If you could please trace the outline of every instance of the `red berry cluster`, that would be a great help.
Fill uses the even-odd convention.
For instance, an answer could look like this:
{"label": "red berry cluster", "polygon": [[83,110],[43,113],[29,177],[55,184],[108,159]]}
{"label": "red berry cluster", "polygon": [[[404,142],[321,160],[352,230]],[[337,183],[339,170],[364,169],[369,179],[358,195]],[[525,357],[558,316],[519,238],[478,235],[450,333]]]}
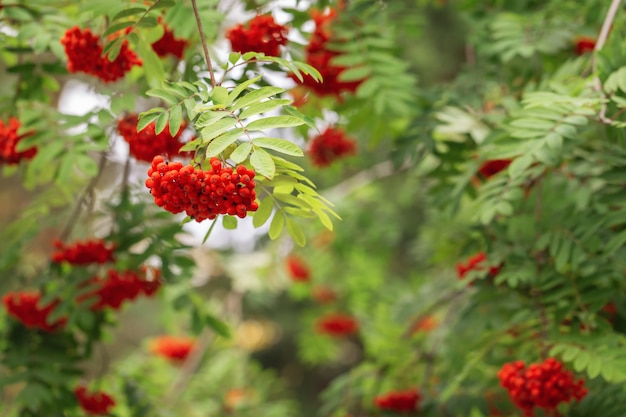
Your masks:
{"label": "red berry cluster", "polygon": [[332,313],[334,314],[329,314],[319,319],[316,324],[316,328],[319,333],[325,334],[334,337],[341,337],[350,335],[356,333],[359,327],[357,321],[352,317],[348,315],[340,313]]}
{"label": "red berry cluster", "polygon": [[310,89],[317,95],[321,97],[326,96],[333,95],[340,98],[341,92],[346,91],[354,93],[363,80],[351,81],[347,82],[338,80],[339,75],[347,68],[333,65],[329,62],[342,53],[335,51],[329,50],[327,46],[329,42],[336,41],[336,39],[331,39],[332,35],[329,27],[331,22],[336,18],[337,14],[336,10],[330,8],[326,12],[312,11],[311,16],[314,21],[316,26],[306,50],[306,54],[305,58],[306,62],[316,68],[323,77],[323,81],[318,83],[311,76],[303,75],[303,81],[299,81],[294,75],[291,76],[297,83],[302,84]]}
{"label": "red berry cluster", "polygon": [[575,51],[577,55],[582,55],[588,52],[592,52],[595,48],[596,44],[596,40],[591,37],[582,36],[575,39]]}
{"label": "red berry cluster", "polygon": [[383,410],[387,410],[400,413],[414,411],[418,408],[419,401],[421,400],[421,396],[416,389],[410,389],[405,391],[392,391],[386,394],[376,397],[373,402],[375,406]]}
{"label": "red berry cluster", "polygon": [[309,155],[313,164],[319,167],[323,167],[331,165],[335,161],[345,156],[354,155],[356,152],[356,140],[346,137],[345,133],[342,129],[331,127],[327,127],[321,134],[314,137],[310,140],[309,149]]}
{"label": "red berry cluster", "polygon": [[572,401],[573,399],[580,400],[587,394],[583,379],[575,381],[572,373],[563,369],[562,364],[553,358],[548,358],[543,363],[526,366],[521,360],[505,364],[498,373],[501,386],[507,389],[514,404],[523,411],[525,417],[534,417],[534,407],[541,408],[547,411],[556,409],[559,404]]}
{"label": "red berry cluster", "polygon": [[123,41],[119,54],[114,61],[109,61],[108,57],[102,55],[103,49],[100,43],[100,38],[92,33],[89,28],[82,30],[76,26],[67,30],[61,40],[68,58],[67,70],[71,73],[81,72],[95,76],[106,82],[112,82],[124,77],[126,73],[130,71],[133,66],[141,66],[142,62],[134,52],[129,49],[127,40]]}
{"label": "red berry cluster", "polygon": [[151,162],[155,155],[167,155],[168,157],[181,156],[180,149],[184,144],[179,139],[186,125],[184,122],[175,136],[172,136],[169,132],[169,124],[166,124],[165,129],[160,133],[156,135],[156,123],[152,122],[139,132],[137,132],[138,114],[129,114],[118,121],[117,128],[119,133],[129,145],[131,155],[137,159],[142,161]]}
{"label": "red berry cluster", "polygon": [[280,46],[287,45],[287,40],[288,28],[276,23],[271,15],[258,15],[250,20],[247,28],[240,24],[228,30],[226,34],[227,39],[230,41],[232,50],[239,53],[254,52],[261,52],[268,56],[280,56]]}
{"label": "red berry cluster", "polygon": [[169,29],[166,25],[163,25],[164,29],[164,33],[162,37],[157,41],[152,44],[152,48],[159,57],[166,57],[167,55],[171,55],[179,59],[183,59],[184,51],[188,45],[188,41],[184,39],[178,39],[174,37],[173,31]]}
{"label": "red berry cluster", "polygon": [[[472,271],[480,271],[484,270],[483,263],[487,260],[485,252],[479,252],[468,259],[466,264],[458,263],[456,265],[457,274],[459,279],[464,279],[467,274]],[[491,266],[488,271],[490,276],[496,276],[499,272],[502,266]]]}
{"label": "red berry cluster", "polygon": [[59,303],[58,300],[42,307],[38,305],[42,296],[37,292],[21,292],[19,293],[8,293],[3,298],[3,303],[9,315],[13,316],[25,326],[29,328],[38,328],[50,332],[57,330],[65,325],[67,318],[61,318],[53,323],[48,323],[48,317]]}
{"label": "red berry cluster", "polygon": [[195,349],[196,343],[195,339],[186,337],[180,337],[165,335],[151,340],[149,347],[151,352],[156,355],[175,361],[184,361],[193,350]]}
{"label": "red berry cluster", "polygon": [[116,404],[113,398],[109,395],[101,391],[96,391],[88,394],[86,387],[80,386],[74,389],[75,396],[81,408],[87,413],[93,415],[109,415],[111,410]]}
{"label": "red berry cluster", "polygon": [[114,261],[114,252],[115,248],[113,244],[100,240],[90,240],[77,242],[64,246],[61,241],[55,240],[53,243],[58,250],[52,254],[52,261],[56,263],[66,262],[72,265],[86,265],[95,263],[102,264]]}
{"label": "red berry cluster", "polygon": [[0,119],[0,163],[13,164],[18,164],[23,159],[32,159],[37,153],[37,148],[32,148],[19,152],[16,151],[16,147],[20,140],[29,135],[28,134],[18,135],[18,131],[21,125],[18,119],[14,118],[10,118],[8,124],[4,124]]}
{"label": "red berry cluster", "polygon": [[184,212],[198,222],[208,219],[213,219],[220,214],[236,215],[241,218],[246,217],[248,211],[257,211],[254,171],[240,164],[234,169],[223,165],[219,158],[211,158],[210,162],[212,169],[207,172],[189,165],[184,166],[179,162],[168,162],[161,156],[155,156],[145,184],[150,190],[156,204],[168,211],[175,214]]}
{"label": "red berry cluster", "polygon": [[482,164],[478,170],[478,172],[483,178],[487,179],[497,174],[507,168],[511,164],[512,160],[510,159],[499,159],[487,161]]}
{"label": "red berry cluster", "polygon": [[303,259],[295,255],[289,255],[286,260],[286,265],[288,273],[290,277],[293,281],[302,282],[306,282],[310,281],[311,276],[311,272],[308,266]]}
{"label": "red berry cluster", "polygon": [[78,298],[78,302],[97,298],[97,300],[90,308],[95,311],[102,310],[106,308],[119,309],[124,301],[133,300],[142,294],[146,296],[150,296],[154,295],[161,285],[160,280],[160,270],[151,270],[152,274],[149,280],[146,273],[148,272],[145,268],[142,272],[128,271],[120,272],[113,270],[109,270],[106,278],[94,277],[87,282],[88,286],[96,285],[100,288],[82,295]]}

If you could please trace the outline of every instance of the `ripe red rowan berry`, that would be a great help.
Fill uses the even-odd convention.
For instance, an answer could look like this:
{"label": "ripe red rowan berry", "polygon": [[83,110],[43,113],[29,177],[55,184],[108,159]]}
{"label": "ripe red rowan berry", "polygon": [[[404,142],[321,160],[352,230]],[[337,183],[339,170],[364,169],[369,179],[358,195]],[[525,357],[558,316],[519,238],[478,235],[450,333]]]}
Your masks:
{"label": "ripe red rowan berry", "polygon": [[248,52],[258,52],[263,53],[268,56],[280,56],[280,46],[287,45],[287,38],[288,28],[276,23],[271,15],[258,15],[249,21],[247,28],[240,24],[228,30],[226,36],[231,44],[231,49],[235,52],[245,53]]}

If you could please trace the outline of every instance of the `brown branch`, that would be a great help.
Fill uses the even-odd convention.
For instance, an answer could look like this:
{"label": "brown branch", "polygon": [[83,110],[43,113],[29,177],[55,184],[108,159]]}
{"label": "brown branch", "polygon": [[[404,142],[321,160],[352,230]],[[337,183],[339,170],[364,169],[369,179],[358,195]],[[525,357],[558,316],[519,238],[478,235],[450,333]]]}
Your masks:
{"label": "brown branch", "polygon": [[191,0],[192,5],[198,29],[200,36],[204,54],[210,75],[211,83],[213,88],[216,86],[216,82],[211,60],[208,49],[203,28],[198,9],[197,5],[196,0]]}
{"label": "brown branch", "polygon": [[69,237],[78,220],[83,205],[88,195],[90,195],[101,177],[106,163],[106,152],[101,152],[98,168],[98,172],[95,177],[91,179],[89,183],[78,199],[72,212],[70,217],[59,238],[59,240],[64,241]]}

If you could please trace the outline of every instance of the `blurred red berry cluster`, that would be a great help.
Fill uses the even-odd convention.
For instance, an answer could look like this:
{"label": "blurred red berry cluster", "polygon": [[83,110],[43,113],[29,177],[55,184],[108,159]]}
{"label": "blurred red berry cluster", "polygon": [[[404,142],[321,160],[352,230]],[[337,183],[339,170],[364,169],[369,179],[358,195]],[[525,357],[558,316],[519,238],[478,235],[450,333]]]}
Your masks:
{"label": "blurred red berry cluster", "polygon": [[174,37],[174,32],[165,25],[163,23],[164,33],[162,37],[151,45],[153,49],[158,56],[163,58],[169,55],[171,55],[179,59],[183,59],[184,52],[189,43],[186,39],[178,39]]}
{"label": "blurred red berry cluster", "polygon": [[124,76],[131,70],[133,66],[141,66],[142,62],[134,52],[130,49],[126,40],[122,40],[122,45],[118,56],[113,61],[109,61],[108,57],[102,56],[103,50],[99,37],[93,34],[88,28],[81,30],[79,27],[75,26],[66,31],[61,41],[68,59],[67,70],[71,73],[82,72],[97,77],[106,83],[116,81]]}
{"label": "blurred red berry cluster", "polygon": [[229,166],[224,166],[218,158],[211,158],[210,162],[212,167],[211,171],[204,171],[189,165],[184,166],[179,162],[166,162],[162,156],[155,156],[145,184],[149,189],[154,198],[155,204],[174,214],[184,212],[198,222],[208,219],[213,219],[220,214],[226,214],[242,218],[246,217],[248,211],[257,211],[254,171],[242,165],[237,166],[235,170]]}
{"label": "blurred red berry cluster", "polygon": [[280,56],[280,45],[285,46],[287,43],[288,28],[275,22],[274,18],[270,15],[258,15],[249,21],[247,28],[240,23],[227,31],[226,36],[231,44],[231,49],[236,52],[242,53],[251,52],[261,52],[268,56]]}
{"label": "blurred red berry cluster", "polygon": [[91,415],[109,415],[111,410],[116,404],[113,398],[105,392],[99,391],[88,393],[86,387],[80,386],[74,389],[75,396],[81,408],[87,413]]}
{"label": "blurred red berry cluster", "polygon": [[58,299],[44,306],[40,306],[41,294],[38,292],[22,292],[16,293],[10,292],[3,297],[3,303],[8,314],[18,320],[25,326],[29,328],[37,328],[46,331],[51,332],[55,331],[64,326],[67,321],[65,317],[59,319],[52,323],[48,323],[48,318],[58,304]]}
{"label": "blurred red berry cluster", "polygon": [[576,38],[574,43],[576,55],[582,55],[588,52],[592,52],[595,48],[596,42],[595,38],[583,36],[579,36],[581,37]]}
{"label": "blurred red berry cluster", "polygon": [[339,337],[348,336],[357,333],[359,327],[357,321],[351,316],[341,313],[333,313],[322,317],[316,322],[316,328],[319,333],[328,335],[334,337]]}
{"label": "blurred red berry cluster", "polygon": [[559,404],[569,402],[575,399],[579,401],[588,393],[584,385],[584,380],[575,381],[572,373],[564,369],[561,363],[553,358],[548,358],[542,363],[525,366],[524,362],[520,361],[504,364],[498,374],[501,386],[508,390],[511,400],[523,412],[525,417],[533,417],[535,407],[548,411],[555,410]]}
{"label": "blurred red berry cluster", "polygon": [[187,337],[183,337],[164,335],[151,340],[149,344],[149,349],[153,354],[175,361],[184,361],[195,348],[196,344],[195,339]]}
{"label": "blurred red berry cluster", "polygon": [[145,127],[141,131],[137,132],[138,114],[129,114],[117,122],[117,129],[119,133],[129,145],[131,155],[138,160],[147,162],[151,162],[155,155],[165,155],[168,157],[181,156],[180,149],[184,144],[180,140],[181,135],[187,124],[183,123],[176,135],[172,136],[169,131],[169,124],[166,125],[163,131],[158,134],[156,132],[156,123],[152,122]]}
{"label": "blurred red berry cluster", "polygon": [[52,242],[57,249],[51,256],[53,262],[58,263],[66,262],[73,265],[86,265],[95,263],[102,264],[114,261],[114,254],[115,248],[113,244],[101,240],[95,239],[94,240],[80,241],[65,245],[59,240]]}
{"label": "blurred red berry cluster", "polygon": [[330,8],[323,12],[313,10],[310,15],[315,23],[315,29],[311,36],[309,43],[306,49],[305,61],[319,71],[323,78],[323,82],[318,82],[309,75],[303,75],[303,81],[298,80],[293,74],[292,77],[297,83],[302,84],[311,90],[317,95],[321,97],[326,96],[332,96],[341,97],[341,93],[345,91],[354,93],[363,80],[351,81],[339,81],[340,74],[347,69],[341,66],[332,65],[330,61],[342,53],[330,50],[328,44],[339,40],[332,38],[332,33],[330,27],[333,20],[337,17],[337,13],[335,9]]}
{"label": "blurred red berry cluster", "polygon": [[314,166],[323,167],[328,166],[337,160],[347,156],[355,155],[357,143],[354,139],[348,138],[343,130],[335,127],[327,127],[321,134],[317,135],[310,139],[308,153]]}
{"label": "blurred red berry cluster", "polygon": [[29,135],[27,134],[19,135],[18,131],[21,125],[20,121],[16,118],[11,117],[7,125],[0,119],[0,164],[17,164],[22,160],[32,159],[37,154],[37,148],[32,148],[19,152],[15,149],[21,139]]}
{"label": "blurred red berry cluster", "polygon": [[[457,263],[456,266],[457,274],[459,279],[464,279],[467,274],[472,271],[483,271],[484,267],[483,263],[487,261],[486,253],[482,252],[479,252],[468,259],[465,264],[461,263]],[[502,266],[493,266],[488,268],[488,272],[490,276],[496,276],[499,272]]]}
{"label": "blurred red berry cluster", "polygon": [[392,391],[383,395],[376,397],[373,402],[375,406],[383,410],[387,410],[400,413],[414,411],[418,408],[421,397],[416,389],[410,389],[405,391]]}
{"label": "blurred red berry cluster", "polygon": [[308,266],[305,261],[301,258],[297,256],[292,254],[286,258],[286,266],[289,276],[293,281],[302,282],[306,282],[310,281],[311,277],[311,272]]}
{"label": "blurred red berry cluster", "polygon": [[498,159],[494,160],[490,160],[483,163],[478,170],[478,172],[485,180],[497,174],[507,168],[511,164],[512,160],[508,159]]}
{"label": "blurred red berry cluster", "polygon": [[96,302],[90,306],[91,310],[96,311],[102,310],[106,308],[119,309],[122,305],[124,301],[130,301],[135,299],[142,294],[149,297],[155,294],[161,285],[160,278],[160,270],[143,268],[141,271],[125,271],[119,272],[115,270],[108,270],[106,278],[98,277],[94,277],[87,281],[85,285],[98,287],[97,289],[81,295],[78,299],[79,302],[85,301],[89,302],[96,297]]}

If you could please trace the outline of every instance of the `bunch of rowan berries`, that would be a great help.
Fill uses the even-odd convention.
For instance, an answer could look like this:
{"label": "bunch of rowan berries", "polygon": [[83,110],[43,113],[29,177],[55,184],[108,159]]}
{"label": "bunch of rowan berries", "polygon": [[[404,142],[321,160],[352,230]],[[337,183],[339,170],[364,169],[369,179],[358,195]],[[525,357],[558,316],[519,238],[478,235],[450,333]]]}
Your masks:
{"label": "bunch of rowan berries", "polygon": [[404,391],[392,391],[380,396],[376,397],[373,402],[375,406],[376,406],[382,410],[387,410],[401,413],[415,411],[418,407],[421,397],[416,389],[411,389]]}
{"label": "bunch of rowan berries", "polygon": [[[162,37],[151,45],[157,55],[162,58],[171,55],[179,59],[183,59],[184,51],[189,44],[188,40],[175,38],[173,31],[163,24],[164,32]],[[162,22],[162,19],[158,20]]]}
{"label": "bunch of rowan berries", "polygon": [[228,30],[226,36],[229,40],[233,51],[242,53],[251,52],[259,52],[263,53],[267,56],[280,56],[280,46],[287,45],[287,40],[288,28],[282,25],[276,23],[271,15],[256,15],[248,24],[247,28],[240,24]]}
{"label": "bunch of rowan berries", "polygon": [[12,117],[6,125],[0,120],[0,163],[13,164],[18,164],[23,159],[32,159],[37,153],[37,148],[30,148],[20,152],[15,149],[21,139],[29,135],[27,134],[18,135],[18,131],[21,125],[19,120]]}
{"label": "bunch of rowan berries", "polygon": [[[465,264],[460,262],[456,264],[457,275],[460,280],[465,278],[468,273],[475,271],[485,271],[485,266],[484,264],[487,260],[487,255],[483,252],[479,252],[469,258]],[[494,277],[501,271],[502,265],[498,266],[489,266],[488,271],[489,276]]]}
{"label": "bunch of rowan berries", "polygon": [[130,301],[135,299],[140,295],[151,296],[157,291],[161,284],[159,279],[160,275],[160,270],[154,270],[151,279],[147,279],[146,269],[139,272],[133,271],[127,271],[119,272],[115,270],[109,270],[106,278],[94,277],[85,283],[90,286],[95,285],[99,287],[95,290],[80,296],[77,301],[91,300],[96,297],[96,302],[90,306],[91,310],[96,311],[102,310],[106,308],[119,309],[122,305],[124,301]]}
{"label": "bunch of rowan berries", "polygon": [[40,292],[29,292],[9,293],[4,296],[2,300],[7,312],[25,326],[29,328],[37,328],[48,332],[52,332],[57,330],[65,325],[67,321],[67,317],[62,317],[52,323],[48,323],[48,318],[60,301],[55,300],[44,306],[40,306],[41,296]]}
{"label": "bunch of rowan berries", "polygon": [[59,240],[52,242],[57,249],[52,255],[52,261],[56,263],[66,262],[72,265],[86,265],[94,263],[101,264],[114,261],[114,254],[115,248],[113,244],[101,240],[95,239],[94,240],[80,241],[65,245]]}
{"label": "bunch of rowan berries", "polygon": [[507,389],[514,404],[523,411],[525,417],[534,417],[534,407],[543,409],[550,412],[556,409],[559,404],[569,402],[575,399],[579,401],[588,393],[584,385],[584,380],[575,381],[572,373],[563,369],[563,364],[553,358],[548,358],[542,363],[525,366],[524,362],[520,361],[505,364],[498,373],[501,386]]}
{"label": "bunch of rowan berries", "polygon": [[337,160],[344,157],[355,154],[356,150],[356,140],[346,137],[345,132],[341,129],[333,127],[327,127],[321,134],[311,138],[309,146],[309,155],[313,164],[319,167],[324,167],[330,165]]}
{"label": "bunch of rowan berries", "polygon": [[318,333],[325,334],[332,337],[345,337],[357,333],[359,328],[358,322],[352,316],[342,313],[330,313],[320,318],[316,323],[316,329]]}
{"label": "bunch of rowan berries", "polygon": [[183,144],[179,139],[187,123],[183,123],[176,135],[172,136],[169,131],[169,124],[166,125],[163,131],[158,134],[156,132],[156,123],[152,122],[142,129],[141,131],[137,132],[138,114],[129,114],[118,121],[117,128],[119,133],[129,145],[130,154],[138,160],[151,162],[155,155],[180,156],[180,149]]}
{"label": "bunch of rowan berries", "polygon": [[106,56],[102,56],[103,50],[99,37],[95,35],[88,29],[81,29],[76,26],[67,30],[61,40],[61,43],[64,47],[66,55],[68,59],[67,70],[71,73],[75,73],[82,72],[87,74],[96,76],[106,83],[116,81],[124,76],[131,70],[133,66],[141,66],[142,62],[134,52],[128,47],[128,41],[123,40],[119,54],[112,62]]}
{"label": "bunch of rowan berries", "polygon": [[82,386],[75,387],[74,393],[77,401],[81,408],[87,413],[91,415],[109,415],[111,410],[116,404],[115,400],[108,394],[102,391],[87,392],[86,387]]}
{"label": "bunch of rowan berries", "polygon": [[213,219],[222,214],[245,218],[248,212],[257,210],[254,171],[240,164],[234,169],[228,166],[224,166],[218,158],[210,158],[211,169],[207,171],[177,162],[168,162],[160,155],[154,157],[151,167],[148,171],[148,178],[145,184],[150,190],[156,204],[168,211],[175,214],[183,212],[198,222],[208,219]]}

